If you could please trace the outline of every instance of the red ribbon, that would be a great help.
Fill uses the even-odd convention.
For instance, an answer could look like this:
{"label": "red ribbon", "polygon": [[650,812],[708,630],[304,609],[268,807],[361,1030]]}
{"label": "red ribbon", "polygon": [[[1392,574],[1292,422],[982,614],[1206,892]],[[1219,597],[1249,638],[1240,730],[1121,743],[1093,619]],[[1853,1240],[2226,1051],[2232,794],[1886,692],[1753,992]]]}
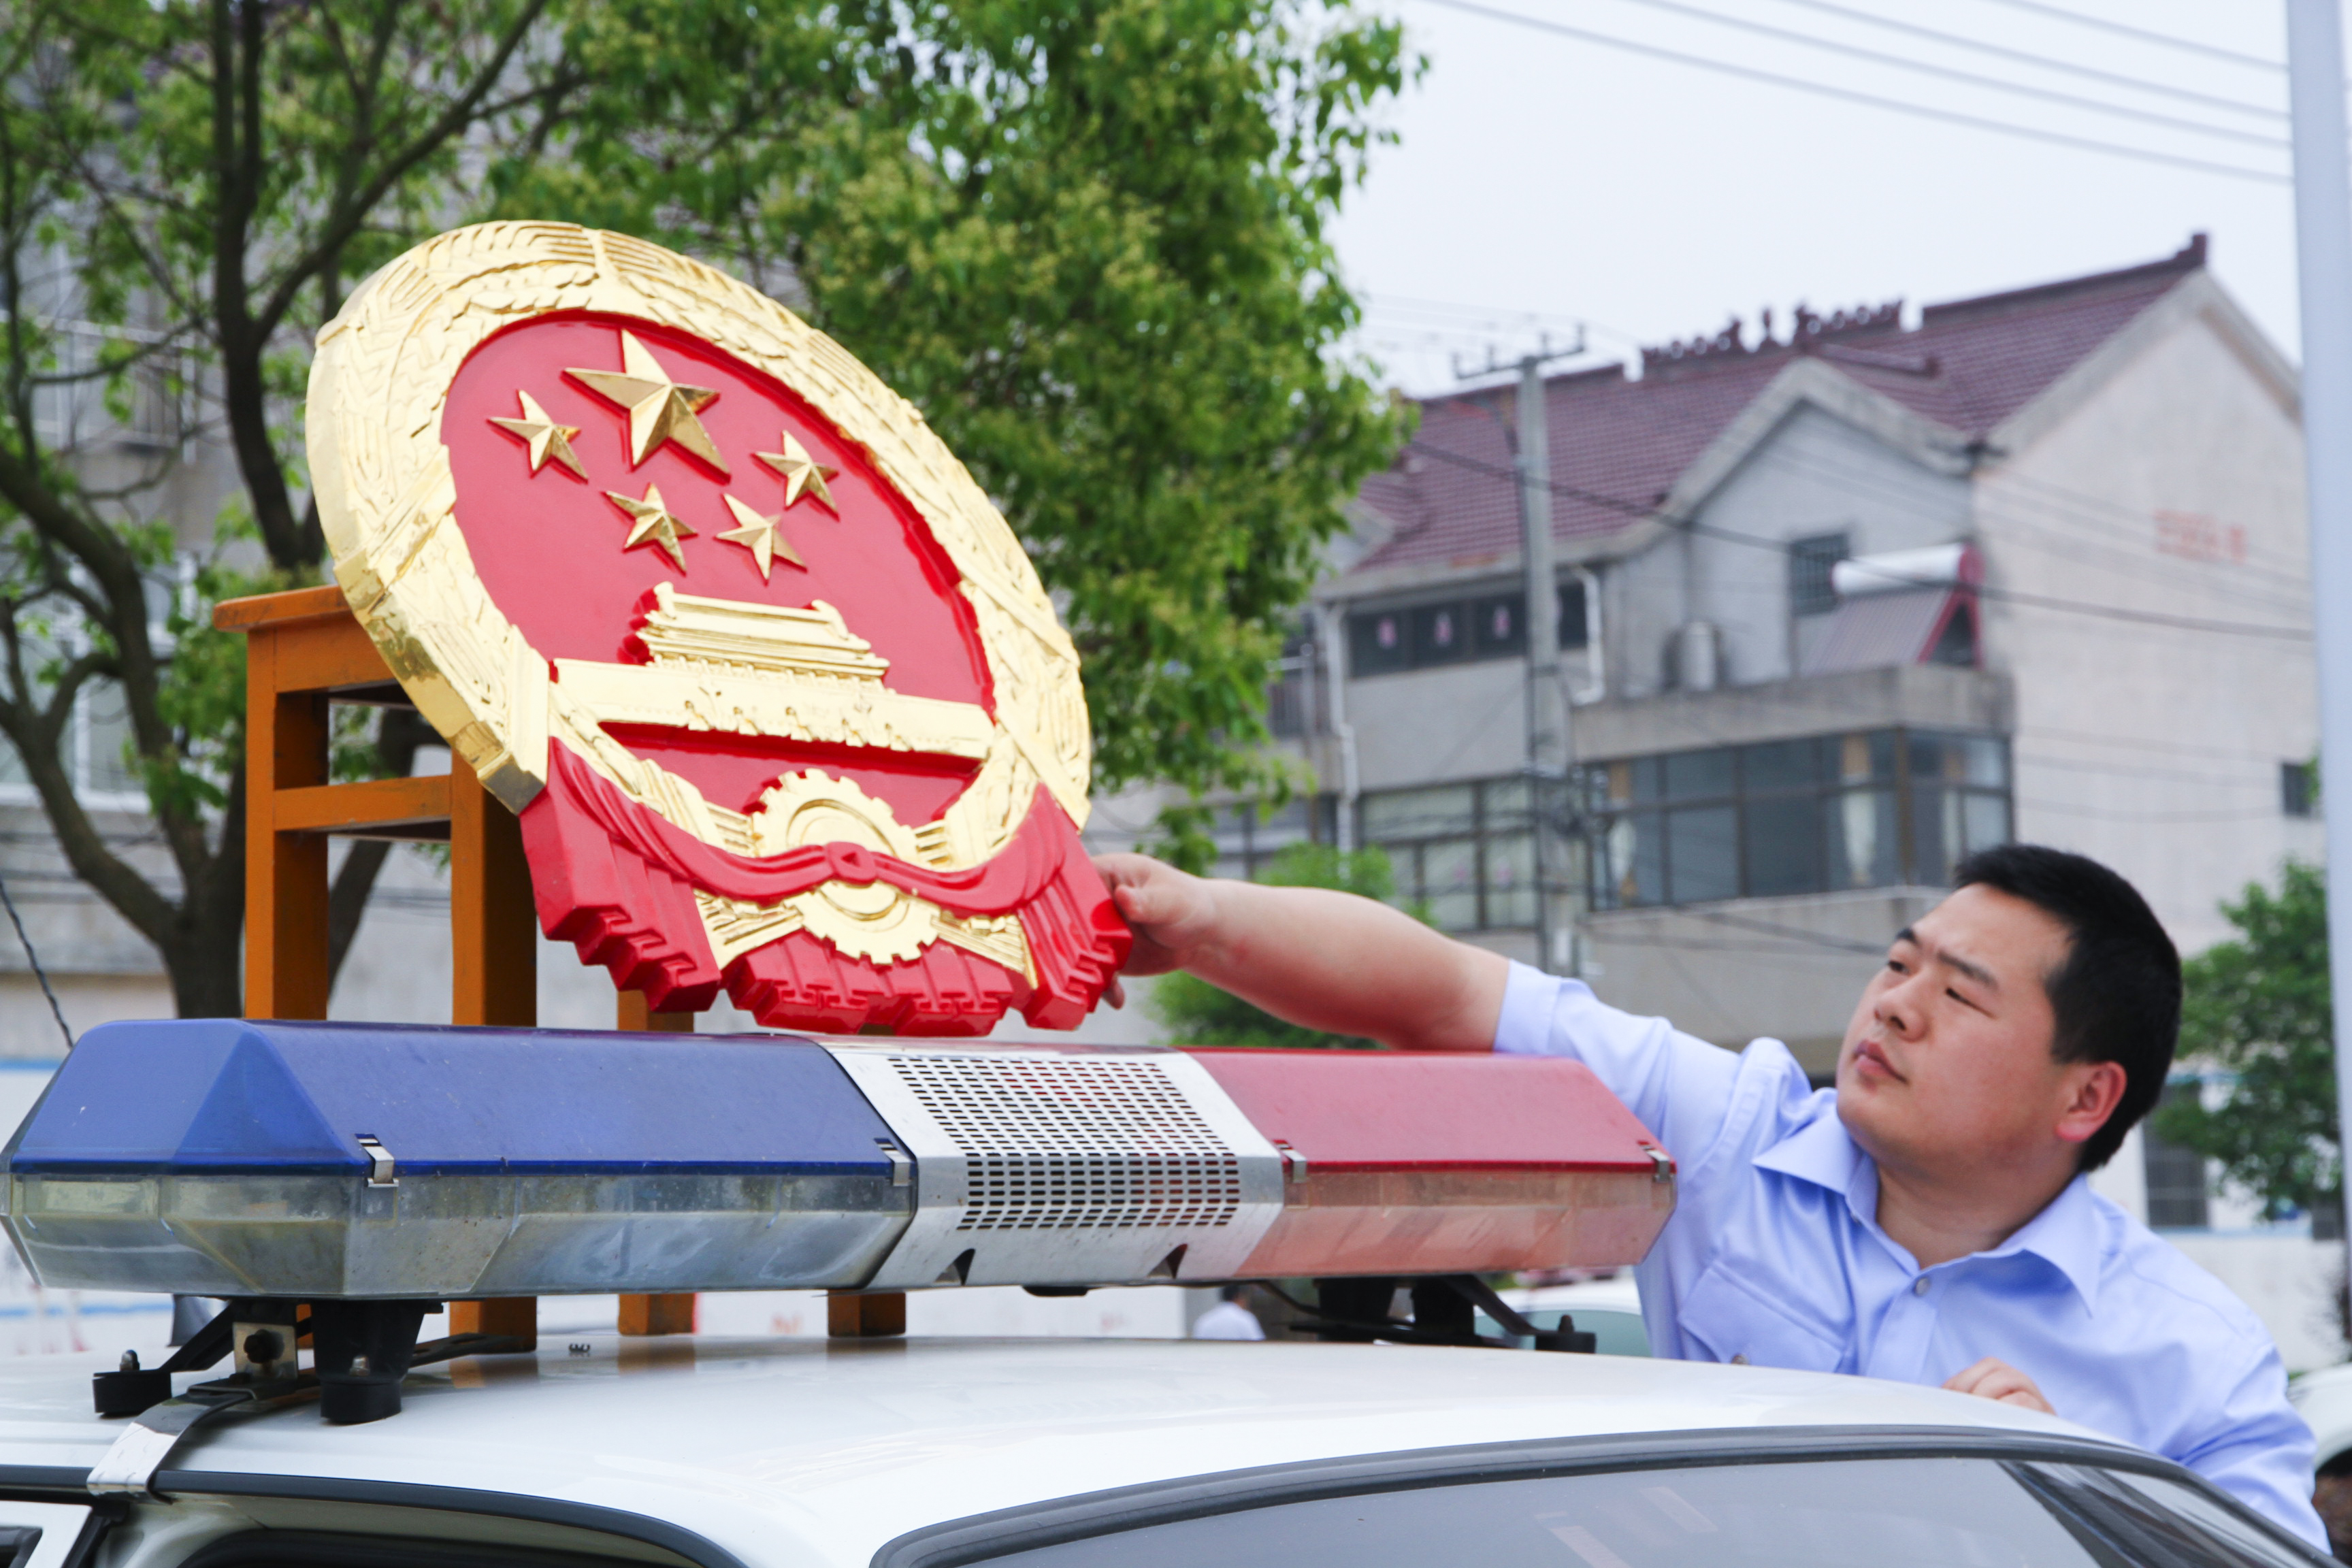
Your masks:
{"label": "red ribbon", "polygon": [[714,895],[767,905],[835,880],[862,885],[881,881],[926,900],[961,917],[997,916],[1020,910],[1063,871],[1065,858],[1083,848],[1061,811],[1032,807],[1010,844],[981,866],[942,872],[845,841],[813,845],[757,859],[714,847],[625,796],[560,742],[550,746],[551,787],[562,789],[615,842],[646,861]]}
{"label": "red ribbon", "polygon": [[[1069,819],[1040,784],[1013,838],[982,866],[943,872],[849,843],[815,844],[765,858],[742,856],[710,846],[625,795],[561,742],[550,746],[550,783],[520,819],[543,930],[577,946],[584,962],[610,967],[619,986],[645,991],[656,1010],[701,1010],[723,984],[765,1022],[851,1028],[877,1020],[910,1033],[971,1033],[984,1029],[1007,1002],[1016,1002],[1033,1025],[1068,1029],[1081,1020],[1125,957],[1131,941]],[[875,965],[837,952],[813,970],[793,952],[795,936],[741,955],[722,977],[701,937],[695,890],[766,906],[835,881],[862,886],[883,882],[961,917],[1019,915],[1036,973],[1034,984],[971,955],[945,956],[935,947],[911,964]]]}

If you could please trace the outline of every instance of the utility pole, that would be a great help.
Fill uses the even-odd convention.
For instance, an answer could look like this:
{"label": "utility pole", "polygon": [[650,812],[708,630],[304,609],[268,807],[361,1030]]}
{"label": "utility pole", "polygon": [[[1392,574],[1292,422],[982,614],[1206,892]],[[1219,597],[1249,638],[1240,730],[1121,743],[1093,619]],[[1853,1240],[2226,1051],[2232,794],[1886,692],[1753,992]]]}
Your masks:
{"label": "utility pole", "polygon": [[2323,799],[2326,826],[2327,908],[2339,1129],[2352,1138],[2352,616],[2341,612],[2352,600],[2352,167],[2347,167],[2343,42],[2338,0],[2286,0],[2303,357],[2302,402],[2312,555],[2311,582],[2317,660]]}
{"label": "utility pole", "polygon": [[[1565,806],[1572,753],[1570,740],[1571,705],[1560,675],[1556,555],[1553,537],[1548,431],[1548,403],[1542,368],[1548,362],[1580,355],[1586,349],[1581,328],[1571,346],[1555,348],[1547,333],[1537,351],[1519,356],[1516,431],[1512,444],[1521,524],[1528,679],[1526,689],[1526,762],[1536,914],[1537,965],[1543,970],[1573,972],[1572,919],[1561,919],[1555,883],[1570,870],[1565,854],[1551,851],[1550,818],[1555,802]],[[1466,372],[1457,359],[1454,371],[1460,379],[1494,374],[1508,367],[1490,353],[1485,366]]]}

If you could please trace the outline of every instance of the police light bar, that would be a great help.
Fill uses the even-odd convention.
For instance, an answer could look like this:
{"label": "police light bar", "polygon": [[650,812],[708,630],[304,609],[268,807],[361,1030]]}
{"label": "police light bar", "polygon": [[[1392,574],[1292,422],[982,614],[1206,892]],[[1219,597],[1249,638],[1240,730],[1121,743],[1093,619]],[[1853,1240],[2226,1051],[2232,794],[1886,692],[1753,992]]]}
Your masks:
{"label": "police light bar", "polygon": [[1303,1276],[1449,1274],[1633,1262],[1644,1253],[1673,1208],[1672,1163],[1584,1068],[1566,1061],[1375,1053],[933,1046],[892,1042],[181,1019],[103,1026],[86,1034],[5,1150],[2,1224],[43,1285],[293,1300],[422,1300],[551,1294],[803,1289],[887,1290],[972,1284],[1064,1286]]}

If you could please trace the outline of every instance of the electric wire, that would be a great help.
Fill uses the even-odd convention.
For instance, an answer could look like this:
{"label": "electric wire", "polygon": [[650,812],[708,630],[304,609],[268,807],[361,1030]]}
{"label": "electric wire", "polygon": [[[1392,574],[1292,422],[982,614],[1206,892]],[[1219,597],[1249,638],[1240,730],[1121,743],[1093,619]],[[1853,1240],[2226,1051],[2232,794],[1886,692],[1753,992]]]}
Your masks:
{"label": "electric wire", "polygon": [[[2082,561],[2089,551],[2140,579],[2166,588],[2183,585],[2166,573],[2166,564],[2127,546],[2143,546],[2150,517],[2103,498],[2021,474],[1997,475],[2001,485],[2044,492],[2043,498],[1994,492],[1979,497],[1979,511],[2020,531],[2041,537],[2018,540],[2028,547]],[[1940,524],[1948,521],[1943,514],[1922,509],[1918,498],[1890,484],[1887,477],[1817,454],[1799,454],[1775,449],[1765,459],[1786,471],[1873,493],[1879,500],[1922,521]],[[2308,574],[2252,562],[2232,562],[2235,571],[2294,594],[2293,602],[2264,594],[2257,586],[2200,578],[2196,588],[2290,615],[2304,611]],[[1666,402],[1654,411],[1712,440],[1719,427]],[[1617,329],[1580,320],[1579,327],[1637,345],[1639,341]],[[1452,402],[1470,394],[1425,400]],[[2184,571],[2195,563],[2183,560]]]}
{"label": "electric wire", "polygon": [[[2299,641],[2308,640],[2313,635],[2309,628],[2233,622],[2131,610],[2121,606],[2101,605],[1979,584],[1969,590],[1980,598],[2175,629]],[[1552,481],[1547,487],[1554,493],[1637,519],[1652,519],[1678,531],[1785,553],[1789,542],[1728,530],[1639,503]],[[1492,477],[1517,481],[1514,470],[1414,440],[1408,443],[1409,449]]]}
{"label": "electric wire", "polygon": [[2146,42],[2283,74],[2285,63],[2074,11],[2071,8],[2033,0],[1984,0],[2087,28],[2105,31]]}
{"label": "electric wire", "polygon": [[59,1003],[7,887],[5,878],[0,878],[0,905],[5,905],[5,911],[26,956],[29,964],[64,1039],[66,1049],[69,1053],[75,1046],[75,1038],[64,1016]]}
{"label": "electric wire", "polygon": [[1664,47],[1489,6],[1469,0],[1422,0],[1426,4],[1578,41],[1844,101],[2009,136],[2197,172],[2279,185],[2292,185],[2290,174],[2057,132],[1883,96]]}
{"label": "electric wire", "polygon": [[2206,122],[2035,86],[1818,37],[1801,31],[1719,13],[1676,0],[1624,0],[1633,4],[1804,47],[2001,92],[2274,150],[2286,150],[2291,143],[2281,136],[2212,125]]}
{"label": "electric wire", "polygon": [[2035,68],[2101,81],[2129,89],[2175,98],[2242,114],[2284,121],[2290,117],[2285,110],[2163,83],[1923,26],[1825,0],[1780,0],[1781,4],[1801,7],[1952,47],[2011,60]]}

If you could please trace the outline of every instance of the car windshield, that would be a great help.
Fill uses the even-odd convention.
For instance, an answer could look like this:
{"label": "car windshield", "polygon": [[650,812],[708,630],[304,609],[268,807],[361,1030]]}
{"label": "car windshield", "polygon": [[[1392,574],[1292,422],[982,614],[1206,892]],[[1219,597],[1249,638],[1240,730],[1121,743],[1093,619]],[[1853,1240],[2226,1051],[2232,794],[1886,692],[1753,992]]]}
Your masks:
{"label": "car windshield", "polygon": [[2077,1465],[1958,1457],[1731,1464],[1447,1484],[1276,1503],[1114,1531],[989,1558],[992,1568],[1193,1568],[1208,1563],[1264,1563],[1288,1568],[1452,1568],[1460,1563],[1507,1564],[1509,1568],[2311,1568],[2316,1559],[2294,1550],[2199,1490],[2157,1476]]}

